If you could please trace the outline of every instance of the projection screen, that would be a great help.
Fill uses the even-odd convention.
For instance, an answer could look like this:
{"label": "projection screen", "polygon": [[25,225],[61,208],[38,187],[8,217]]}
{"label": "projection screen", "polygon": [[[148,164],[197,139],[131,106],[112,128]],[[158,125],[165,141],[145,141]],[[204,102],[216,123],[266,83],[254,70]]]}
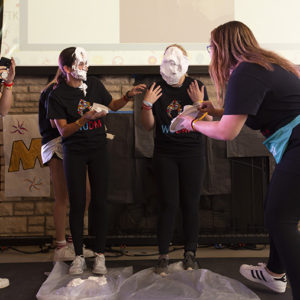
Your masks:
{"label": "projection screen", "polygon": [[230,20],[240,20],[247,24],[253,31],[262,46],[280,53],[298,65],[300,61],[300,26],[296,26],[296,22],[300,9],[300,2],[296,0],[254,0],[250,1],[238,0],[64,0],[4,0],[1,55],[7,57],[14,56],[18,66],[56,66],[59,52],[63,49],[70,46],[82,46],[88,51],[90,64],[94,66],[155,66],[161,63],[164,48],[171,43],[179,43],[187,49],[190,59],[190,65],[208,66],[210,59],[205,47],[209,44],[210,31],[217,26]]}

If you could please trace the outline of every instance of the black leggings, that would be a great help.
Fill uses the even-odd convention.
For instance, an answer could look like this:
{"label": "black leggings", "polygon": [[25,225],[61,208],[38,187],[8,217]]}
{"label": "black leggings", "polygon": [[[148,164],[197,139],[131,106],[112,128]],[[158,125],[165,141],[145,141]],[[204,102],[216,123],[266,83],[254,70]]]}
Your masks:
{"label": "black leggings", "polygon": [[271,180],[265,205],[265,220],[270,236],[270,254],[267,268],[278,274],[286,272],[290,282],[294,299],[300,300],[300,226],[300,144],[300,126],[297,126],[293,131],[288,147],[281,161],[276,167]]}
{"label": "black leggings", "polygon": [[88,172],[91,189],[91,203],[93,203],[94,212],[97,217],[95,219],[95,231],[96,239],[94,251],[98,253],[104,253],[105,249],[105,243],[107,227],[107,213],[108,167],[106,145],[102,148],[95,150],[76,153],[72,153],[64,151],[64,157],[63,161],[69,196],[70,206],[69,219],[71,232],[76,255],[82,255],[84,218],[86,199],[86,170],[88,167]]}
{"label": "black leggings", "polygon": [[198,157],[190,157],[176,158],[163,156],[155,154],[153,158],[155,175],[158,185],[160,210],[158,222],[158,231],[157,229],[159,252],[161,254],[167,254],[169,251],[169,247],[173,234],[176,218],[179,203],[181,208],[183,223],[184,245],[185,251],[196,251],[198,241],[199,221],[199,204],[204,171],[205,161],[204,156]]}

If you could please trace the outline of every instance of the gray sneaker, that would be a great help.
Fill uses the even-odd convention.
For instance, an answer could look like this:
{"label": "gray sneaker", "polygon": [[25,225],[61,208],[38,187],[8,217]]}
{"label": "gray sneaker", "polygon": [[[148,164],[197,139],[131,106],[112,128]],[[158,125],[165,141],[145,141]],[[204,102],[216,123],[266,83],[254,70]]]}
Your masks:
{"label": "gray sneaker", "polygon": [[156,273],[162,276],[166,276],[168,273],[168,268],[169,260],[166,258],[159,258],[154,270],[155,272]]}
{"label": "gray sneaker", "polygon": [[95,256],[93,268],[92,272],[95,274],[103,275],[107,273],[107,269],[105,265],[105,258],[103,254],[99,254],[95,253]]}
{"label": "gray sneaker", "polygon": [[199,266],[195,256],[195,253],[192,251],[187,251],[184,253],[183,266],[185,270],[194,270],[199,269]]}
{"label": "gray sneaker", "polygon": [[72,275],[78,275],[83,273],[86,268],[86,264],[85,259],[83,256],[76,256],[71,265],[69,269],[69,274]]}

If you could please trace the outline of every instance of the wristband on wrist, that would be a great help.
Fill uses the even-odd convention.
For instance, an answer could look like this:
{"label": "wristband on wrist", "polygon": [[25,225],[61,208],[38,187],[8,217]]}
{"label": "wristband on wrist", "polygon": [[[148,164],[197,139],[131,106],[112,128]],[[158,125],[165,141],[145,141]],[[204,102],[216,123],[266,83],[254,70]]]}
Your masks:
{"label": "wristband on wrist", "polygon": [[192,131],[196,131],[195,127],[195,123],[198,121],[202,120],[208,113],[207,112],[203,114],[200,118],[196,118],[191,121],[191,128],[194,130]]}
{"label": "wristband on wrist", "polygon": [[81,120],[82,119],[77,119],[75,122],[75,124],[79,126],[80,127],[82,127],[85,123],[85,119]]}
{"label": "wristband on wrist", "polygon": [[14,82],[9,83],[9,84],[4,81],[3,82],[4,86],[9,87],[13,86]]}
{"label": "wristband on wrist", "polygon": [[144,100],[143,101],[143,105],[147,106],[151,108],[152,108],[153,104],[148,101]]}
{"label": "wristband on wrist", "polygon": [[143,111],[144,110],[150,110],[153,108],[150,106],[148,106],[144,104],[142,106]]}
{"label": "wristband on wrist", "polygon": [[131,99],[135,97],[133,96],[129,96],[129,92],[131,91],[127,91],[125,95],[127,99]]}
{"label": "wristband on wrist", "polygon": [[13,87],[14,82],[12,82],[9,84],[4,81],[3,80],[3,85],[4,85],[6,89],[11,90],[12,90],[12,85]]}

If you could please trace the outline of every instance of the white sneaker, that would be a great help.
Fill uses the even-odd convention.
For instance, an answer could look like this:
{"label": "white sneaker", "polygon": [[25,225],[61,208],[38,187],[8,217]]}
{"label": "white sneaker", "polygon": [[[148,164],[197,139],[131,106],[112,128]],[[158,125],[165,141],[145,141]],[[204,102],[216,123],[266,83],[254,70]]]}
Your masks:
{"label": "white sneaker", "polygon": [[107,273],[107,269],[105,265],[105,258],[103,254],[99,254],[95,253],[95,258],[92,272],[95,274],[98,274],[103,275]]}
{"label": "white sneaker", "polygon": [[5,278],[0,278],[0,289],[3,288],[8,287],[10,283],[9,284],[9,279]]}
{"label": "white sneaker", "polygon": [[53,260],[56,261],[70,261],[75,259],[75,255],[74,248],[72,248],[67,245],[64,246],[60,248],[56,248],[54,252],[54,255]]}
{"label": "white sneaker", "polygon": [[[87,258],[92,257],[94,257],[95,256],[94,251],[91,250],[85,247],[85,245],[83,245],[83,256]],[[74,258],[75,256],[74,244],[72,243],[67,243],[67,245],[74,253]]]}
{"label": "white sneaker", "polygon": [[76,256],[71,265],[69,269],[69,274],[72,275],[78,275],[83,273],[86,268],[86,264],[85,259],[83,256]]}
{"label": "white sneaker", "polygon": [[241,265],[240,270],[241,275],[242,275],[249,280],[253,282],[256,282],[262,284],[266,286],[270,289],[278,293],[284,293],[286,289],[287,283],[287,279],[285,274],[281,277],[275,277],[269,274],[266,270],[266,264],[262,263],[258,263],[258,266],[254,266],[245,264]]}

